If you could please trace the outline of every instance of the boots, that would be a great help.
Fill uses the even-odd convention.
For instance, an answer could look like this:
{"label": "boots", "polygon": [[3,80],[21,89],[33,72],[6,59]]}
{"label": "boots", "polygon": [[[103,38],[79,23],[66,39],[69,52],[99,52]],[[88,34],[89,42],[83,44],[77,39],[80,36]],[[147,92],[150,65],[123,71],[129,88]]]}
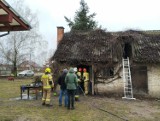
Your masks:
{"label": "boots", "polygon": [[74,110],[75,108],[76,107],[72,107],[71,110]]}
{"label": "boots", "polygon": [[43,102],[42,104],[44,107],[45,103],[45,102]]}
{"label": "boots", "polygon": [[46,107],[52,107],[54,105],[48,104],[46,104]]}

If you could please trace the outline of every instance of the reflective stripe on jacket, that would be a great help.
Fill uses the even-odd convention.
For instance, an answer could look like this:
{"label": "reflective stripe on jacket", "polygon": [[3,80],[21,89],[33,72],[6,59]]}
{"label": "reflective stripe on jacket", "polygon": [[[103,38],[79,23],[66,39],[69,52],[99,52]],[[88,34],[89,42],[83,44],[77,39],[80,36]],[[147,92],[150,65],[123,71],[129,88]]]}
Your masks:
{"label": "reflective stripe on jacket", "polygon": [[49,81],[52,81],[52,85],[53,83],[52,76],[49,74],[44,74],[43,76],[42,74],[41,80],[43,84],[43,88],[46,89],[50,89],[51,88],[51,84],[50,86]]}

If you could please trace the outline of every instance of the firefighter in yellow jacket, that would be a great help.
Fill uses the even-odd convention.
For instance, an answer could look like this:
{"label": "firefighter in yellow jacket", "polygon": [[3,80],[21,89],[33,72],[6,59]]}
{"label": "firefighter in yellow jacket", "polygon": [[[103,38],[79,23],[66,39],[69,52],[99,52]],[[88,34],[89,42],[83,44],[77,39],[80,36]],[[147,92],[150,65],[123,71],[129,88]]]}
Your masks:
{"label": "firefighter in yellow jacket", "polygon": [[82,73],[82,68],[80,68],[77,70],[79,71],[74,73],[77,75],[77,79],[78,83],[75,95],[75,101],[79,101],[80,87],[81,89],[80,85],[81,87],[80,83],[82,82],[81,79],[82,81],[82,76],[81,71]]}
{"label": "firefighter in yellow jacket", "polygon": [[85,94],[88,94],[88,90],[89,82],[89,74],[86,69],[85,67],[83,70],[83,73],[84,85]]}
{"label": "firefighter in yellow jacket", "polygon": [[43,84],[43,94],[42,101],[42,105],[45,105],[49,107],[49,106],[53,106],[50,104],[51,96],[51,87],[55,86],[54,85],[52,78],[51,74],[50,76],[51,70],[50,68],[46,68],[45,70],[45,74],[42,75],[41,80]]}

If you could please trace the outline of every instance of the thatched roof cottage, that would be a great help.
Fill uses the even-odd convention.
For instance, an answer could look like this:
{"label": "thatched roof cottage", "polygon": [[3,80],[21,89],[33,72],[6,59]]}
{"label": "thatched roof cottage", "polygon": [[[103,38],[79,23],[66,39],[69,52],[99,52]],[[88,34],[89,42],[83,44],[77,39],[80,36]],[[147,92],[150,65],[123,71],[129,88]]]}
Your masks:
{"label": "thatched roof cottage", "polygon": [[92,94],[102,93],[109,94],[123,94],[123,90],[122,67],[122,58],[129,57],[131,70],[131,74],[134,94],[147,94],[153,97],[160,97],[160,75],[159,77],[160,71],[160,34],[147,34],[146,32],[136,31],[130,30],[122,32],[106,32],[102,29],[87,32],[75,31],[62,34],[64,31],[63,27],[58,27],[58,33],[60,33],[58,37],[58,43],[57,49],[55,53],[52,58],[56,62],[64,67],[67,66],[79,67],[83,67],[87,68],[90,74],[90,80],[92,83],[91,90]]}

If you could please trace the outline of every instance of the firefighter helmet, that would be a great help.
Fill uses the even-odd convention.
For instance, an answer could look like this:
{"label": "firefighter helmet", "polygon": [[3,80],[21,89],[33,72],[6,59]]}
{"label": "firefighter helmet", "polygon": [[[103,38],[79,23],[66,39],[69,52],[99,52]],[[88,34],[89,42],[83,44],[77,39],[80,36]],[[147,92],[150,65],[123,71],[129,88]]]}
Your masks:
{"label": "firefighter helmet", "polygon": [[81,72],[82,70],[82,68],[79,68],[78,71]]}
{"label": "firefighter helmet", "polygon": [[76,71],[77,73],[77,68],[76,67],[73,69],[75,73]]}
{"label": "firefighter helmet", "polygon": [[46,68],[45,71],[46,72],[50,73],[51,71],[51,69],[50,68]]}

